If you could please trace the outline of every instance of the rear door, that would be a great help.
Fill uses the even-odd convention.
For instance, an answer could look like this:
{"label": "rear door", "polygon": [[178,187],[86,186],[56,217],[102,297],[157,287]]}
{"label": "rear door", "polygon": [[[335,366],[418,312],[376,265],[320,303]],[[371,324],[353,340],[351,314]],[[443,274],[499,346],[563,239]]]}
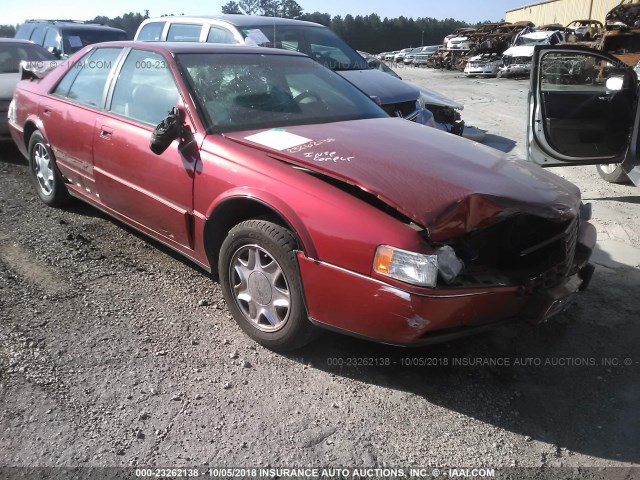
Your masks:
{"label": "rear door", "polygon": [[69,66],[67,71],[60,81],[48,96],[44,97],[40,105],[40,113],[44,126],[47,139],[50,144],[60,171],[79,193],[95,197],[96,193],[93,165],[93,150],[94,146],[93,133],[96,123],[100,121],[104,114],[104,104],[111,73],[122,51],[120,47],[94,49]]}
{"label": "rear door", "polygon": [[626,64],[607,54],[583,47],[569,47],[537,46],[534,53],[529,98],[529,113],[527,137],[527,159],[544,167],[559,166],[604,164],[623,164],[625,170],[631,170],[636,163],[637,115],[637,101],[638,97],[637,76]]}

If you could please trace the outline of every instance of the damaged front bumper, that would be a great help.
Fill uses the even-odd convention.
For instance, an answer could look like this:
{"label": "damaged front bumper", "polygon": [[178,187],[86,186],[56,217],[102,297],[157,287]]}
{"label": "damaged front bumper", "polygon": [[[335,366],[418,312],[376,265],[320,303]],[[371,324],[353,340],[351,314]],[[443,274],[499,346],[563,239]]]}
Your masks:
{"label": "damaged front bumper", "polygon": [[498,74],[498,76],[502,77],[517,76],[526,76],[530,75],[531,67],[531,63],[521,64],[512,64],[500,67]]}
{"label": "damaged front bumper", "polygon": [[429,289],[408,286],[402,287],[310,258],[299,252],[298,260],[309,317],[318,326],[387,344],[406,346],[416,346],[445,341],[486,330],[502,323],[523,320],[539,323],[564,310],[575,293],[586,288],[593,272],[593,266],[587,262],[596,243],[596,230],[590,223],[582,221],[576,239],[576,252],[568,275],[549,288],[540,283],[533,291],[521,285],[508,285]]}

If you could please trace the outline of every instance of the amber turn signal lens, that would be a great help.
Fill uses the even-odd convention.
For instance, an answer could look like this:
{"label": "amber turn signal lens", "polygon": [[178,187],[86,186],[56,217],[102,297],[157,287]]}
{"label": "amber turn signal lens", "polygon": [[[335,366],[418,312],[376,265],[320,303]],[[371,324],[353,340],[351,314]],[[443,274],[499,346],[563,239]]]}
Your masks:
{"label": "amber turn signal lens", "polygon": [[377,249],[375,258],[374,263],[374,270],[380,273],[387,274],[388,275],[393,256],[393,252],[392,248],[386,246],[382,246]]}

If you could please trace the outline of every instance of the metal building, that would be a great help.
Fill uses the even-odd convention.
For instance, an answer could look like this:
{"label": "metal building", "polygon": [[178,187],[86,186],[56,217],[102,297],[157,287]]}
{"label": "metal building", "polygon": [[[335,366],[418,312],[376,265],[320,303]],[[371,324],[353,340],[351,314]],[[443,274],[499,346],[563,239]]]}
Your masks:
{"label": "metal building", "polygon": [[507,11],[505,15],[505,20],[509,22],[526,21],[531,21],[536,25],[541,25],[557,23],[565,25],[574,20],[590,19],[597,20],[604,23],[606,14],[613,8],[621,3],[621,0],[549,0],[535,3]]}

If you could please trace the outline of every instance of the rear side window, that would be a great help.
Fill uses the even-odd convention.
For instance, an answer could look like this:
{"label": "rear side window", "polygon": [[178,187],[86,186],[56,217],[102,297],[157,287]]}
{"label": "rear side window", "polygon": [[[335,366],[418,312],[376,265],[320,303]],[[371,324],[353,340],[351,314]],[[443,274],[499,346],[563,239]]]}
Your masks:
{"label": "rear side window", "polygon": [[136,40],[141,41],[160,41],[165,23],[163,22],[153,22],[147,24],[142,28],[137,37]]}
{"label": "rear side window", "polygon": [[38,26],[34,31],[31,36],[30,40],[35,43],[39,45],[43,44],[44,39],[47,29],[45,26]]}
{"label": "rear side window", "polygon": [[114,113],[146,124],[157,125],[165,118],[169,110],[177,104],[179,96],[170,68],[163,56],[155,52],[140,50],[132,50],[122,67],[113,93],[110,110]]}
{"label": "rear side window", "polygon": [[63,50],[68,56],[88,45],[102,42],[126,40],[127,36],[126,32],[120,30],[114,29],[86,28],[66,28],[62,30],[63,46]]}
{"label": "rear side window", "polygon": [[206,40],[209,43],[233,44],[237,43],[232,33],[226,29],[219,27],[215,26],[211,26],[209,33]]}
{"label": "rear side window", "polygon": [[202,29],[202,25],[192,24],[176,24],[171,25],[168,32],[166,41],[199,41],[200,35]]}
{"label": "rear side window", "polygon": [[43,45],[46,50],[50,48],[58,50],[56,51],[61,51],[61,37],[59,33],[56,29],[49,29],[45,37]]}
{"label": "rear side window", "polygon": [[53,92],[54,95],[60,96],[81,104],[96,108],[102,108],[103,104],[103,96],[105,89],[105,85],[111,70],[121,50],[120,48],[102,48],[91,52],[80,60],[72,65],[61,81]]}

